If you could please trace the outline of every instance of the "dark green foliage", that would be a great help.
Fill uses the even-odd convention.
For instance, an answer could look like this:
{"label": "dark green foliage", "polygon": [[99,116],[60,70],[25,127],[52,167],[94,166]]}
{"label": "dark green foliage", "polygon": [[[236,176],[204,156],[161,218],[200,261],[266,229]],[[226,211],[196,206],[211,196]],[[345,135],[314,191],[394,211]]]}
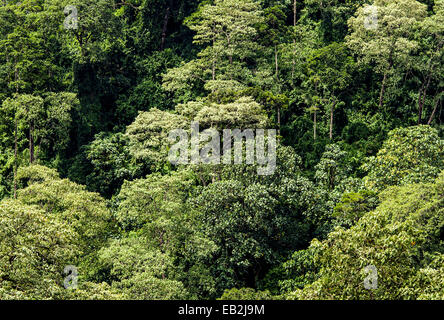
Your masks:
{"label": "dark green foliage", "polygon": [[345,193],[342,197],[341,201],[334,209],[333,215],[338,219],[339,224],[345,227],[349,227],[355,224],[366,212],[374,210],[377,206],[379,202],[377,197],[377,193],[371,191],[363,190],[357,193]]}
{"label": "dark green foliage", "polygon": [[213,275],[217,280],[219,290],[229,287],[255,286],[267,270],[266,267],[278,263],[280,258],[297,249],[305,246],[310,238],[310,220],[304,221],[303,213],[310,204],[312,183],[302,176],[298,165],[300,161],[290,148],[281,150],[278,154],[278,164],[277,173],[271,178],[257,177],[256,172],[246,168],[233,168],[222,172],[223,180],[215,182],[202,189],[199,195],[192,203],[200,213],[199,218],[203,234],[213,240],[218,248],[215,254],[215,263],[211,268]]}

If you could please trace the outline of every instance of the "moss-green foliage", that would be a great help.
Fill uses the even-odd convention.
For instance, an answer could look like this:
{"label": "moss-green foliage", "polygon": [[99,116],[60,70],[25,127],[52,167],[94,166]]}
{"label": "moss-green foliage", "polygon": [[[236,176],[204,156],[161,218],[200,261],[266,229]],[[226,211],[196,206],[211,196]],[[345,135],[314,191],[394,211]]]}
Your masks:
{"label": "moss-green foliage", "polygon": [[[77,265],[81,271],[88,269],[88,261],[104,243],[106,239],[112,231],[111,214],[102,198],[96,194],[87,192],[85,188],[67,180],[60,179],[56,171],[40,166],[33,166],[18,170],[17,178],[20,181],[17,200],[5,199],[0,202],[2,224],[1,229],[3,239],[1,244],[2,252],[1,291],[2,299],[46,299],[63,297],[66,293],[63,287],[63,271],[66,265]],[[97,295],[102,291],[99,286],[95,290]],[[96,284],[90,284],[93,288]]]}
{"label": "moss-green foliage", "polygon": [[112,231],[111,214],[105,203],[104,199],[97,194],[86,191],[84,186],[78,185],[66,179],[60,179],[55,171],[41,166],[32,166],[18,172],[18,178],[22,181],[28,181],[18,192],[17,200],[24,204],[37,206],[50,217],[68,223],[78,236],[78,242],[77,244],[85,255],[92,254],[101,246]]}
{"label": "moss-green foliage", "polygon": [[129,149],[129,139],[121,133],[111,134],[103,133],[96,135],[95,140],[85,147],[86,159],[90,162],[94,169],[86,178],[86,184],[90,190],[95,190],[104,196],[109,198],[117,192],[125,180],[129,180],[138,176],[143,169],[143,165],[137,162],[131,157]]}
{"label": "moss-green foliage", "polygon": [[139,161],[145,162],[150,166],[157,168],[161,168],[167,162],[168,148],[169,147],[168,136],[169,132],[176,129],[187,129],[189,125],[184,117],[154,108],[148,112],[140,113],[134,122],[127,128],[126,135],[129,140],[129,151],[132,157]]}
{"label": "moss-green foliage", "polygon": [[0,264],[0,299],[45,299],[54,297],[63,290],[62,284],[63,279],[61,275],[65,265],[72,264],[81,252],[79,246],[75,244],[78,240],[78,235],[69,224],[60,219],[48,217],[45,211],[34,205],[28,205],[18,200],[3,200],[0,204],[0,234],[2,238],[0,249],[1,253]]}
{"label": "moss-green foliage", "polygon": [[339,223],[343,226],[351,226],[355,224],[366,212],[371,211],[376,208],[377,204],[379,204],[379,200],[376,192],[366,190],[362,190],[358,192],[348,193],[344,193],[340,201],[334,209],[333,215],[337,218]]}
{"label": "moss-green foliage", "polygon": [[150,243],[142,237],[140,238],[132,238],[115,241],[111,241],[108,247],[102,249],[98,255],[98,264],[108,273],[109,279],[112,279],[112,288],[116,289],[131,299],[139,300],[180,299],[184,299],[189,296],[182,283],[171,278],[174,271],[173,259],[167,254],[163,253],[159,250],[149,249]]}
{"label": "moss-green foliage", "polygon": [[313,282],[318,278],[319,267],[315,262],[316,249],[312,246],[304,250],[300,250],[293,253],[288,260],[270,270],[261,282],[259,287],[266,288],[271,291],[273,295],[281,299],[285,298],[285,294],[289,292],[293,292],[294,290],[301,289]]}
{"label": "moss-green foliage", "polygon": [[[434,183],[424,184],[414,184],[389,188],[381,194],[381,204],[373,211],[366,213],[354,226],[347,230],[339,228],[332,232],[326,241],[321,242],[314,240],[311,246],[319,250],[315,259],[321,268],[318,275],[319,279],[299,290],[290,293],[288,297],[300,299],[424,299],[428,297],[441,298],[442,294],[442,277],[439,273],[443,266],[438,263],[443,260],[444,250],[442,232],[444,226],[443,203],[444,171]],[[364,287],[365,274],[364,268],[369,265],[376,266],[378,274],[378,285],[376,290],[369,290]]]}
{"label": "moss-green foliage", "polygon": [[368,172],[365,182],[368,187],[377,190],[383,190],[388,186],[420,182],[422,181],[427,182],[433,181],[444,167],[444,140],[439,137],[436,130],[427,126],[416,126],[418,127],[402,128],[396,129],[389,133],[389,137],[384,143],[381,149],[375,157],[371,157],[365,165]]}

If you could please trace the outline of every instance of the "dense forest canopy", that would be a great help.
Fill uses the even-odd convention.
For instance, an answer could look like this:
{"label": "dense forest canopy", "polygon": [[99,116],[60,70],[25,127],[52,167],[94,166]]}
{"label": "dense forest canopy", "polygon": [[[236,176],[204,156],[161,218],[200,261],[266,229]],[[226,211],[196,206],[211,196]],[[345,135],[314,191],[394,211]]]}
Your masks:
{"label": "dense forest canopy", "polygon": [[[1,0],[0,13],[0,299],[444,299],[444,47],[444,0]],[[271,174],[261,175],[256,163],[170,163],[172,130],[189,134],[194,122],[207,134],[233,129],[276,132],[276,162]],[[273,136],[269,134],[263,141],[270,151]]]}

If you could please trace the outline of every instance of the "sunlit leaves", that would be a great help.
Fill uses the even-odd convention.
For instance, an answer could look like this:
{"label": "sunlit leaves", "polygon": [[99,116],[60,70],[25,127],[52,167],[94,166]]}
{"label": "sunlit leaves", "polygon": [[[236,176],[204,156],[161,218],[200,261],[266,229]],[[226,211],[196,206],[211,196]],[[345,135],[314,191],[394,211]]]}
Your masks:
{"label": "sunlit leaves", "polygon": [[382,148],[378,153],[376,157],[371,157],[364,166],[368,171],[368,175],[365,179],[365,182],[368,187],[376,190],[382,190],[388,186],[425,181],[433,181],[444,167],[444,141],[438,135],[436,130],[428,126],[416,126],[418,127],[403,128],[397,129],[389,133],[389,137],[385,142]]}

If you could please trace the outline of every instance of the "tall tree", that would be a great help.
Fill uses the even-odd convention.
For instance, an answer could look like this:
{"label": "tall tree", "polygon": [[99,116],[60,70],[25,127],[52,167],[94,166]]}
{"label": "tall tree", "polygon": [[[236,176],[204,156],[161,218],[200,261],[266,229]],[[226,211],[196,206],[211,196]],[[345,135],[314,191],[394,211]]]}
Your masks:
{"label": "tall tree", "polygon": [[[420,54],[413,59],[415,59],[413,68],[416,73],[420,87],[418,95],[418,124],[421,124],[423,120],[424,109],[427,103],[427,97],[431,88],[436,88],[434,95],[434,99],[431,99],[432,103],[439,103],[440,97],[443,91],[444,85],[444,1],[438,0],[435,2],[434,13],[421,22],[420,27],[416,35],[420,44]],[[428,124],[433,120],[435,108],[434,107],[429,118]]]}
{"label": "tall tree", "polygon": [[255,26],[262,20],[259,4],[251,0],[215,0],[213,4],[207,4],[189,18],[186,23],[196,34],[194,38],[194,43],[205,48],[198,54],[198,58],[187,63],[180,67],[171,70],[164,76],[164,85],[167,90],[173,91],[188,88],[190,83],[197,82],[208,91],[213,92],[219,90],[225,91],[242,88],[247,84],[252,73],[246,61],[253,58],[256,54],[258,46],[255,38],[257,34]]}
{"label": "tall tree", "polygon": [[[330,233],[327,239],[323,241],[313,240],[310,249],[315,252],[315,260],[320,269],[314,282],[288,295],[290,299],[349,299],[380,300],[425,299],[444,299],[442,288],[444,284],[442,276],[444,256],[442,249],[442,228],[444,221],[442,196],[444,179],[444,171],[434,182],[426,184],[411,184],[387,189],[380,197],[382,202],[374,211],[368,212],[350,229],[339,228]],[[376,286],[370,290],[364,285],[369,277]],[[374,274],[368,274],[370,265]]]}
{"label": "tall tree", "polygon": [[6,76],[0,81],[9,94],[14,93],[28,93],[58,90],[63,87],[63,79],[66,70],[60,68],[61,61],[57,58],[62,56],[58,37],[58,33],[62,20],[57,20],[55,15],[47,7],[50,3],[43,3],[36,1],[14,1],[0,6],[0,60],[4,65]]}
{"label": "tall tree", "polygon": [[348,50],[343,44],[333,43],[323,48],[313,51],[306,64],[306,77],[304,86],[309,87],[315,87],[323,105],[327,106],[330,115],[329,126],[329,135],[331,141],[333,138],[334,112],[336,106],[340,103],[340,95],[345,92],[352,80],[353,60],[348,54]]}
{"label": "tall tree", "polygon": [[18,142],[19,127],[24,129],[27,128],[29,133],[28,137],[29,149],[29,163],[34,163],[34,152],[35,128],[36,126],[40,127],[43,110],[43,98],[36,96],[23,94],[21,95],[17,95],[13,98],[9,98],[4,101],[2,107],[4,114],[8,114],[11,118],[14,124],[14,198],[16,197],[17,183],[16,179],[18,164],[18,148],[19,140]]}
{"label": "tall tree", "polygon": [[[365,64],[374,65],[374,71],[383,76],[380,86],[379,103],[379,108],[383,107],[386,90],[389,78],[395,70],[399,73],[405,72],[406,68],[412,63],[412,54],[418,47],[418,43],[414,38],[414,34],[418,27],[420,22],[427,16],[427,6],[415,0],[375,0],[372,6],[364,6],[358,9],[357,15],[349,20],[349,26],[352,33],[346,37],[347,44],[357,55],[360,62]],[[369,18],[372,25],[369,25]]]}
{"label": "tall tree", "polygon": [[436,129],[424,125],[420,126],[405,128],[399,128],[389,132],[389,137],[384,143],[381,149],[375,157],[370,157],[363,167],[368,171],[368,175],[364,180],[368,188],[378,190],[382,190],[388,186],[410,183],[427,182],[433,181],[444,168],[444,140],[440,138]]}
{"label": "tall tree", "polygon": [[[280,45],[284,42],[288,30],[285,21],[286,17],[280,6],[273,6],[264,10],[264,20],[259,29],[259,34],[263,44],[264,48],[269,48],[271,48],[274,68],[274,78],[267,81],[272,84],[269,89],[275,93],[280,95],[282,86],[280,76],[280,65],[279,61]],[[277,124],[280,136],[281,122],[281,108],[280,104],[276,104]],[[265,72],[257,74],[257,78],[263,78]],[[268,80],[262,79],[257,82],[265,82]],[[269,65],[266,62],[265,65]]]}

